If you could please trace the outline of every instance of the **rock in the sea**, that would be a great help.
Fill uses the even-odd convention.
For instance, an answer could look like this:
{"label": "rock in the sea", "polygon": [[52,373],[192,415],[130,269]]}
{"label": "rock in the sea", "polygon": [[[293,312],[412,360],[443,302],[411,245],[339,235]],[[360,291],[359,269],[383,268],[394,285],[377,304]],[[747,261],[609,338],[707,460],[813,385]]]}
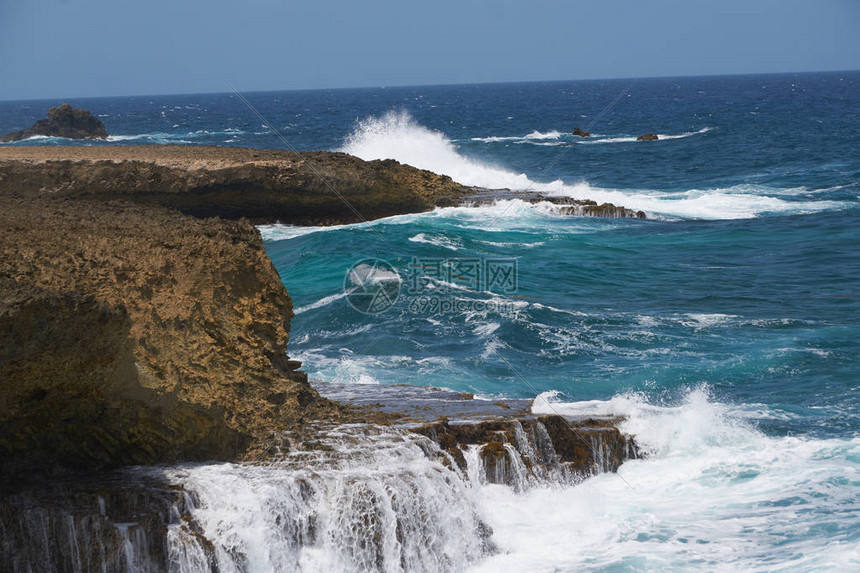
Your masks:
{"label": "rock in the sea", "polygon": [[592,136],[589,132],[578,127],[575,127],[572,132],[573,135],[576,136],[583,138],[588,138]]}
{"label": "rock in the sea", "polygon": [[47,118],[38,121],[30,128],[6,134],[0,137],[0,142],[9,142],[23,140],[37,135],[78,139],[103,139],[107,137],[106,129],[102,122],[88,111],[71,107],[67,102],[59,106],[51,108],[48,112]]}
{"label": "rock in the sea", "polygon": [[652,133],[647,133],[637,137],[637,141],[654,141],[659,139],[657,135]]}

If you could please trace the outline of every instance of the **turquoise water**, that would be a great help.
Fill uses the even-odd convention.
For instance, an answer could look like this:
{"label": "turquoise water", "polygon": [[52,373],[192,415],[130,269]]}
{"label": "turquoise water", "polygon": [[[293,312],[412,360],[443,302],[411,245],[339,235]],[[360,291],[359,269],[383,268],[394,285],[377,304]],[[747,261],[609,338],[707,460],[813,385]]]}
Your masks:
{"label": "turquoise water", "polygon": [[[473,392],[480,398],[539,396],[535,411],[577,414],[623,414],[649,458],[624,464],[618,477],[601,475],[578,487],[516,493],[490,485],[476,494],[502,551],[477,570],[857,570],[860,565],[860,252],[860,72],[818,74],[402,88],[247,94],[249,99],[296,149],[341,149],[367,159],[392,158],[451,176],[464,184],[608,201],[648,212],[649,221],[562,217],[548,204],[533,205],[514,199],[474,208],[451,208],[354,225],[326,228],[263,227],[266,246],[292,296],[296,310],[289,349],[314,379],[361,384],[418,384]],[[156,142],[284,147],[233,95],[208,95],[73,101],[101,114],[115,145]],[[516,261],[516,284],[507,290],[430,276],[416,292],[409,292],[410,266],[430,261],[457,265],[473,261]],[[397,302],[380,314],[363,314],[351,305],[349,268],[365,259],[386,261],[401,277]],[[44,114],[45,102],[0,103],[0,131],[22,128]],[[587,127],[619,93],[623,96],[590,129],[594,137],[571,146],[573,126]],[[658,142],[636,143],[636,134],[657,132]],[[69,143],[56,140],[33,140],[16,145]]]}

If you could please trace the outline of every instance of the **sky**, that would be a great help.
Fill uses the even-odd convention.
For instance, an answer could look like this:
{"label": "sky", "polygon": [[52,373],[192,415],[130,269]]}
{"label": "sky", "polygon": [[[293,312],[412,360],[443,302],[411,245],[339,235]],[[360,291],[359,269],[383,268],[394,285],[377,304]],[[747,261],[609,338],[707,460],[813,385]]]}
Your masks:
{"label": "sky", "polygon": [[226,81],[242,91],[526,81],[816,71],[860,69],[860,0],[438,0],[419,2],[403,0],[0,0],[0,100],[167,94],[229,91]]}

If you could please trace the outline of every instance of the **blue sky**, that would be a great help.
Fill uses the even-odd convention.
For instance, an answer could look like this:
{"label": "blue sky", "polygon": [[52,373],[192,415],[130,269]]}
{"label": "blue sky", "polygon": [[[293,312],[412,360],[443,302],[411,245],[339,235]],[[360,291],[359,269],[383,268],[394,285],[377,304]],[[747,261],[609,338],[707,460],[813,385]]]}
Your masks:
{"label": "blue sky", "polygon": [[437,0],[421,2],[406,0],[297,1],[253,0],[0,0],[0,99],[47,98],[226,91],[225,79],[241,91],[341,87],[779,72],[860,69],[860,0]]}

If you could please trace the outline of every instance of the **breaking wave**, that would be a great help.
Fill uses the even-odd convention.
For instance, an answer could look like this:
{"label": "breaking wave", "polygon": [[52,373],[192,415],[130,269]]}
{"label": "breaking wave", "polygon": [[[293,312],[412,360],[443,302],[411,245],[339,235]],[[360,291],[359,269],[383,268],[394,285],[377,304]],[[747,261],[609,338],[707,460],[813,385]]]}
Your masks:
{"label": "breaking wave", "polygon": [[[528,190],[549,194],[610,203],[663,216],[691,219],[742,219],[768,214],[787,214],[806,213],[843,207],[844,203],[833,201],[797,200],[798,191],[748,185],[709,189],[692,189],[678,192],[644,189],[607,189],[593,186],[586,182],[535,181],[527,175],[469,157],[460,152],[456,144],[443,133],[420,125],[407,112],[390,112],[380,117],[369,117],[359,122],[353,132],[347,136],[341,150],[366,160],[389,159],[449,176],[463,184],[492,189]],[[547,141],[556,132],[544,133],[536,132],[527,136],[536,141]],[[693,132],[665,137],[670,138],[687,137],[704,131]]]}

